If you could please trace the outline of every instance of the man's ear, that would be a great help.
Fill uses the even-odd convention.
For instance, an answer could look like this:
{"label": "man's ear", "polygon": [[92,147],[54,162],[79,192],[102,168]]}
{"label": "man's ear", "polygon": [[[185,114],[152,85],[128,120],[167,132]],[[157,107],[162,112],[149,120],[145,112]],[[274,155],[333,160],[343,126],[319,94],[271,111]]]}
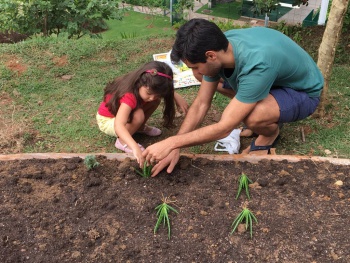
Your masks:
{"label": "man's ear", "polygon": [[205,53],[207,60],[215,60],[217,57],[217,55],[215,51],[208,51]]}

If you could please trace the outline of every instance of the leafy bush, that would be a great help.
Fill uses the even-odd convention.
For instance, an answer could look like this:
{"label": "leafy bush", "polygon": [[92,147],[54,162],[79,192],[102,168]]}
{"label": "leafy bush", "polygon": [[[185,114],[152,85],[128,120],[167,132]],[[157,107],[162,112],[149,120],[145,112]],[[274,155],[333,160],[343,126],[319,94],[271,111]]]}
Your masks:
{"label": "leafy bush", "polygon": [[5,32],[16,32],[29,35],[42,34],[49,37],[52,33],[58,35],[63,32],[67,33],[69,38],[75,37],[79,38],[86,34],[93,35],[96,28],[107,29],[103,19],[122,19],[122,10],[117,9],[119,0],[31,0],[14,1],[12,0],[2,0],[0,3],[0,31]]}
{"label": "leafy bush", "polygon": [[277,0],[253,0],[253,3],[255,7],[256,8],[255,13],[260,14],[269,14],[274,10],[276,9],[277,5],[280,2]]}
{"label": "leafy bush", "polygon": [[138,6],[145,6],[158,7],[162,7],[167,6],[165,7],[169,8],[170,2],[169,0],[163,1],[165,0],[126,0],[122,2],[133,5]]}

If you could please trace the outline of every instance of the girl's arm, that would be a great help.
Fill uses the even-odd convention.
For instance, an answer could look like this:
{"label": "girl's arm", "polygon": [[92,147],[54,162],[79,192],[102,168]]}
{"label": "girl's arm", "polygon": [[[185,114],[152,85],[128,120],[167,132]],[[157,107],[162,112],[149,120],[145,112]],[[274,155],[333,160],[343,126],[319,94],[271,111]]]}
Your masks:
{"label": "girl's arm", "polygon": [[121,141],[125,144],[132,150],[135,157],[140,165],[142,165],[144,161],[141,150],[137,143],[133,138],[130,132],[131,129],[132,134],[136,131],[137,127],[132,127],[132,123],[128,123],[128,119],[132,109],[130,106],[124,103],[121,103],[121,104],[116,115],[114,125],[115,132]]}
{"label": "girl's arm", "polygon": [[178,110],[182,112],[183,114],[187,114],[189,106],[187,102],[181,95],[176,92],[174,92],[174,99]]}

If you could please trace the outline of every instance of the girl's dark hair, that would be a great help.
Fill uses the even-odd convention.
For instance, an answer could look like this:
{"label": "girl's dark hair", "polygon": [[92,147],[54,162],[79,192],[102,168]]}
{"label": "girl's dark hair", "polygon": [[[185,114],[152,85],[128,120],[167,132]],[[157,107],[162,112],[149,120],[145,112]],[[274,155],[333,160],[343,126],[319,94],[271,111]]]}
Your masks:
{"label": "girl's dark hair", "polygon": [[181,60],[183,61],[187,60],[193,64],[198,63],[206,63],[206,57],[205,53],[208,51],[218,51],[222,50],[226,51],[229,43],[226,37],[220,28],[216,24],[205,19],[191,19],[179,28],[176,35],[176,39],[171,52],[171,60],[177,63]]}
{"label": "girl's dark hair", "polygon": [[[137,100],[137,107],[130,113],[129,122],[131,121],[135,110],[141,106],[142,102],[139,92],[140,87],[145,86],[149,88],[151,93],[155,94],[164,99],[163,118],[165,127],[172,127],[175,115],[174,89],[173,80],[173,71],[165,62],[153,61],[143,65],[143,66],[136,70],[119,77],[107,84],[104,90],[104,101],[106,96],[110,94],[112,95],[111,99],[106,104],[106,106],[113,115],[116,115],[120,105],[119,100],[127,93],[133,93]],[[149,70],[156,70],[157,72],[165,74],[171,77],[171,79],[164,76],[145,72]]]}

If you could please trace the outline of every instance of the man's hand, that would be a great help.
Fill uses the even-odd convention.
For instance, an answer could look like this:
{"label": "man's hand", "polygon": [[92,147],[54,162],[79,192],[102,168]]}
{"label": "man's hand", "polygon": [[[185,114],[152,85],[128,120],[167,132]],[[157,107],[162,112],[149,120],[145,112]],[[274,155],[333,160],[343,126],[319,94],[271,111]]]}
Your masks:
{"label": "man's hand", "polygon": [[172,145],[170,137],[169,138],[149,146],[144,150],[142,154],[145,159],[147,162],[152,164],[162,160],[163,159],[167,156],[169,155],[169,154],[172,150],[171,145]]}
{"label": "man's hand", "polygon": [[173,170],[179,159],[180,155],[180,151],[179,149],[175,149],[166,157],[160,161],[153,167],[151,176],[154,177],[160,173],[166,166],[168,166],[167,173],[171,173]]}

